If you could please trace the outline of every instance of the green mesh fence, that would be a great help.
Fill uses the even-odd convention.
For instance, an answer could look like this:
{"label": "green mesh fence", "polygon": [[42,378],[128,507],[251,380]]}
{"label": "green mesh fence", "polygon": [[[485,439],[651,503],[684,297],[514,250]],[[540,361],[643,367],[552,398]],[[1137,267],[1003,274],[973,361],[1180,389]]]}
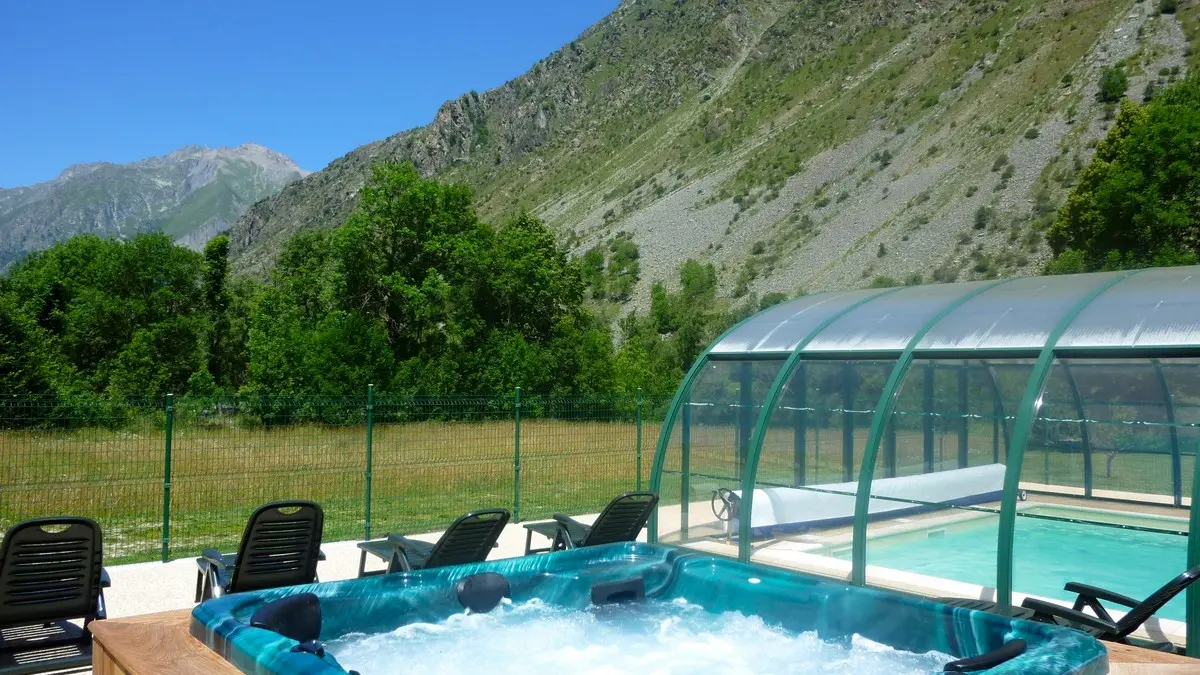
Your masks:
{"label": "green mesh fence", "polygon": [[669,400],[639,396],[569,397],[521,395],[417,397],[364,392],[360,397],[168,397],[112,403],[0,398],[0,531],[25,518],[53,515],[85,515],[103,526],[107,562],[117,563],[193,556],[208,546],[234,550],[251,511],[266,501],[311,498],[324,508],[326,541],[441,530],[456,516],[476,508],[505,507],[521,520],[596,512],[619,492],[647,486],[657,432]]}
{"label": "green mesh fence", "polygon": [[73,515],[90,517],[103,524],[106,554],[121,560],[144,560],[159,557],[161,547],[164,453],[165,407],[162,399],[131,400],[119,404],[81,401],[67,402],[51,399],[5,399],[0,406],[0,528],[5,530],[14,523],[27,518],[51,515]]}

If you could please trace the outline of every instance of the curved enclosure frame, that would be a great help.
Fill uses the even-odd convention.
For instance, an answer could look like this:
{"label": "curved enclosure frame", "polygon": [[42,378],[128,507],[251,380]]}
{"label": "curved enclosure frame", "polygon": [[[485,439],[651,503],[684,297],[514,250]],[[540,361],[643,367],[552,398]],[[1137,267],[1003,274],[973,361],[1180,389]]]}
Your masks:
{"label": "curved enclosure frame", "polygon": [[[1200,266],[836,292],[800,297],[749,317],[719,337],[696,361],[677,392],[660,433],[651,482],[661,501],[650,528],[650,539],[846,579],[857,585],[875,585],[935,596],[992,600],[1008,609],[1029,596],[1071,604],[1063,583],[1077,580],[1141,599],[1200,560],[1200,537],[1192,538],[1191,505],[1200,495]],[[1168,604],[1146,630],[1200,651],[1200,589]]]}

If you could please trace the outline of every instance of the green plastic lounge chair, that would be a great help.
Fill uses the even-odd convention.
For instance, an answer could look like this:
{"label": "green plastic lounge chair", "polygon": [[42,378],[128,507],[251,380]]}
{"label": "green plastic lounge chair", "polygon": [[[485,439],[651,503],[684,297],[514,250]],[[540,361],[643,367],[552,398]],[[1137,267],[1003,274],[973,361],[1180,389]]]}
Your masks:
{"label": "green plastic lounge chair", "polygon": [[[611,543],[635,541],[657,504],[658,496],[651,492],[627,492],[613,499],[590,526],[562,514],[553,515],[553,520],[526,523],[526,554],[570,549]],[[531,539],[534,531],[553,541],[547,549],[531,549]]]}
{"label": "green plastic lounge chair", "polygon": [[361,549],[359,572],[360,577],[384,573],[364,571],[367,553],[388,561],[386,573],[415,570],[480,562],[485,560],[509,521],[510,513],[505,509],[486,509],[465,514],[454,521],[435,544],[409,539],[400,535],[390,534],[384,539],[362,542],[357,545]]}
{"label": "green plastic lounge chair", "polygon": [[[1033,619],[1056,623],[1085,631],[1098,639],[1150,648],[1161,651],[1180,652],[1179,648],[1170,642],[1151,642],[1131,639],[1130,635],[1164,606],[1168,602],[1200,578],[1200,564],[1184,572],[1141,601],[1104,589],[1080,583],[1070,582],[1063,587],[1066,591],[1077,594],[1073,607],[1069,608],[1045,601],[1028,598],[1022,603],[1022,607],[1034,613]],[[1100,601],[1122,605],[1130,609],[1119,621],[1115,621]],[[1083,613],[1084,608],[1090,609],[1096,616]]]}
{"label": "green plastic lounge chair", "polygon": [[[52,517],[27,520],[13,525],[7,532],[0,547],[0,675],[23,675],[89,667],[91,663],[92,641],[89,624],[106,616],[102,589],[109,586],[108,576],[102,566],[102,539],[100,527],[91,519],[75,517]],[[82,618],[83,626],[72,623]]]}
{"label": "green plastic lounge chair", "polygon": [[320,548],[323,529],[323,509],[312,501],[283,501],[265,504],[254,511],[245,528],[237,554],[223,554],[214,548],[207,548],[197,560],[196,603],[217,595],[311,583],[317,580],[317,562],[326,558]]}

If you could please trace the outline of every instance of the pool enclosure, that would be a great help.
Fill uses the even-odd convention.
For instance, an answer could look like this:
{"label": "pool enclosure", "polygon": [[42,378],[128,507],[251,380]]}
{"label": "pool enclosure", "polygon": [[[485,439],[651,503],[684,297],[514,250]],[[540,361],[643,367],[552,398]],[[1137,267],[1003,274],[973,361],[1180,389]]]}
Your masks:
{"label": "pool enclosure", "polygon": [[[1190,504],[1198,497],[1196,452],[1200,442],[1200,266],[832,292],[797,298],[752,316],[724,333],[696,360],[676,394],[660,433],[651,479],[662,500],[650,527],[651,539],[844,578],[858,585],[876,585],[934,596],[989,598],[1008,608],[1029,595],[1061,600],[1061,580],[1089,582],[1140,599],[1200,559],[1200,542],[1191,542]],[[1173,617],[1161,621],[1161,630],[1194,652],[1200,644],[1200,588],[1177,601]]]}

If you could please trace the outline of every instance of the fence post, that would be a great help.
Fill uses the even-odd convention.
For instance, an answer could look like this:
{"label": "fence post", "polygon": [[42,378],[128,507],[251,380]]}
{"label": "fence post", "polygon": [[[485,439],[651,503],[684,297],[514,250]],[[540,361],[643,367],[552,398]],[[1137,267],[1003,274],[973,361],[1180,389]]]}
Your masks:
{"label": "fence post", "polygon": [[365,511],[364,540],[370,540],[371,536],[372,475],[373,459],[373,424],[374,390],[373,384],[368,384],[366,411],[366,441],[365,484]]}
{"label": "fence post", "polygon": [[166,416],[165,429],[165,449],[163,489],[162,530],[161,544],[162,542],[161,559],[163,563],[168,562],[169,554],[170,504],[172,458],[173,414],[174,410],[173,401],[173,394],[167,393],[165,400],[165,412]]}
{"label": "fence post", "polygon": [[514,435],[514,496],[513,521],[519,523],[520,519],[520,436],[521,406],[520,387],[515,387],[514,414],[514,420],[515,424]]}
{"label": "fence post", "polygon": [[641,492],[642,486],[642,388],[638,387],[636,391],[636,489]]}

